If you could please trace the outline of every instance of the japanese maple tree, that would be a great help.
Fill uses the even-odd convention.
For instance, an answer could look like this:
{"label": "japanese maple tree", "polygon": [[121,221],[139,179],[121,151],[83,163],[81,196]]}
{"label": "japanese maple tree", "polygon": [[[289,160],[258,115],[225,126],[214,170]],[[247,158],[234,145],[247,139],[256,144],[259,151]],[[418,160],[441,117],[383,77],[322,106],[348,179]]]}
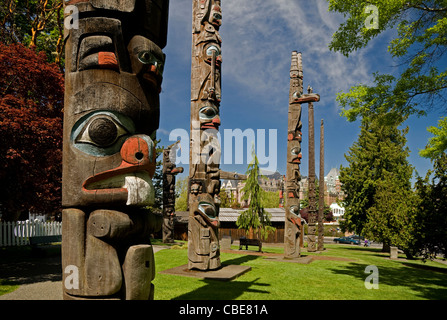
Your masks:
{"label": "japanese maple tree", "polygon": [[0,42],[0,210],[3,220],[17,220],[22,213],[34,212],[56,214],[60,211],[61,196],[62,132],[62,122],[64,91],[64,78],[57,65],[48,63],[45,53],[38,53],[32,48],[27,48],[20,44],[6,45]]}

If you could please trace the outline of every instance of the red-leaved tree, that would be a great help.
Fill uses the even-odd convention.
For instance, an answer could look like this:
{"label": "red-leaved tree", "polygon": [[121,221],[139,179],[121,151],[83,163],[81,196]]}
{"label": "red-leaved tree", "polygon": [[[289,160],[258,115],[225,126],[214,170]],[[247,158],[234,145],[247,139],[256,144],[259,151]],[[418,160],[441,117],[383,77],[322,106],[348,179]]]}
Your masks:
{"label": "red-leaved tree", "polygon": [[0,42],[0,211],[3,220],[16,221],[21,214],[30,212],[56,214],[60,213],[61,199],[62,141],[62,123],[64,88],[64,78],[57,65],[48,63],[44,53],[36,53],[34,49],[27,48],[20,44],[6,45]]}

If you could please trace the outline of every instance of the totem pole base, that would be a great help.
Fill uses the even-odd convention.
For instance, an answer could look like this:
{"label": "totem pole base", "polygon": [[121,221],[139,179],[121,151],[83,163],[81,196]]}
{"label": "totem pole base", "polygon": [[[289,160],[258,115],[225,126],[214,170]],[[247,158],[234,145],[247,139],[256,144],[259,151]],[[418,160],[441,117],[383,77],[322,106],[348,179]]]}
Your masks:
{"label": "totem pole base", "polygon": [[289,262],[301,264],[308,264],[312,262],[313,260],[311,256],[303,256],[295,258],[281,257],[264,257],[264,259],[271,260],[273,260],[281,262]]}
{"label": "totem pole base", "polygon": [[192,270],[188,269],[188,264],[179,266],[159,272],[162,274],[169,274],[182,276],[191,277],[202,279],[209,279],[223,281],[230,281],[251,270],[251,266],[231,265],[222,265],[219,269],[203,271],[194,269]]}

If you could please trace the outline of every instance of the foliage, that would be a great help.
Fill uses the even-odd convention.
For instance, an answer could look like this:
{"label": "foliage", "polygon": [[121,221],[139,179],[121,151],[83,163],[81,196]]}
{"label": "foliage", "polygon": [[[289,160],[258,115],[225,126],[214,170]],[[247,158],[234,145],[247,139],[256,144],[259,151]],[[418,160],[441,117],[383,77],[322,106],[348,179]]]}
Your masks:
{"label": "foliage", "polygon": [[[418,222],[419,220],[419,231],[417,235],[416,247],[425,258],[430,258],[434,257],[438,254],[443,254],[446,258],[447,250],[447,197],[447,156],[445,152],[434,161],[434,172],[429,171],[425,178],[417,177],[416,190],[419,201]],[[430,183],[430,176],[434,174],[432,178]]]}
{"label": "foliage", "polygon": [[419,154],[424,157],[430,158],[432,159],[436,159],[442,156],[445,150],[447,150],[447,116],[438,121],[438,127],[432,126],[426,129],[435,136],[429,138],[429,142],[425,149],[420,150]]}
{"label": "foliage", "polygon": [[237,227],[245,230],[251,238],[251,232],[258,231],[261,237],[262,238],[267,239],[269,233],[274,232],[275,228],[270,225],[270,214],[264,210],[264,207],[262,203],[262,196],[265,191],[260,187],[258,179],[260,175],[259,162],[253,148],[252,152],[253,160],[249,165],[246,173],[248,177],[245,185],[242,190],[243,194],[243,200],[249,200],[249,208],[240,214],[236,222]]}
{"label": "foliage", "polygon": [[349,150],[349,154],[345,156],[349,166],[340,168],[340,181],[342,185],[342,189],[345,193],[344,205],[346,210],[344,215],[346,228],[359,234],[363,234],[374,240],[404,246],[411,241],[411,233],[414,222],[414,209],[412,205],[411,182],[413,167],[409,164],[407,158],[410,151],[405,147],[408,128],[399,131],[397,124],[388,124],[385,120],[388,114],[376,116],[368,121],[362,121],[361,130],[358,139]]}
{"label": "foliage", "polygon": [[44,51],[49,62],[56,62],[62,69],[63,63],[63,31],[64,25],[63,0],[29,0],[25,1],[17,0],[4,0],[0,5],[0,37],[5,44],[9,44],[20,43],[28,47],[36,47],[38,51]]}
{"label": "foliage", "polygon": [[57,213],[60,209],[61,198],[62,116],[64,92],[64,85],[63,76],[56,65],[47,63],[44,52],[38,54],[33,50],[27,48],[20,44],[5,45],[0,43],[0,110],[0,134],[2,138],[0,144],[0,202],[4,220],[16,220],[22,211],[29,211],[43,213]]}
{"label": "foliage", "polygon": [[221,189],[219,195],[221,203],[220,202],[220,207],[223,208],[230,208],[231,204],[231,197],[229,197],[225,189]]}
{"label": "foliage", "polygon": [[178,178],[176,180],[176,194],[175,211],[187,211],[188,209],[188,177],[182,178],[184,179]]}
{"label": "foliage", "polygon": [[265,208],[278,208],[279,206],[279,191],[264,191],[262,194],[261,200],[262,202],[262,206]]}
{"label": "foliage", "polygon": [[[399,63],[396,71],[401,71],[399,76],[375,73],[372,87],[361,84],[352,87],[348,93],[338,93],[337,100],[342,107],[342,113],[349,121],[353,121],[358,117],[366,118],[376,113],[384,113],[407,116],[411,114],[425,115],[427,111],[436,106],[445,106],[445,95],[447,87],[447,71],[441,63],[445,58],[447,46],[447,4],[445,0],[434,0],[427,2],[416,0],[405,1],[397,0],[329,0],[329,11],[342,13],[347,18],[334,35],[329,46],[330,49],[348,56],[357,50],[367,46],[370,41],[386,30],[397,28],[397,37],[389,42],[388,51],[393,59]],[[378,29],[367,28],[365,22],[370,12],[365,11],[366,5],[375,5],[378,10]],[[444,137],[446,131],[444,126]]]}

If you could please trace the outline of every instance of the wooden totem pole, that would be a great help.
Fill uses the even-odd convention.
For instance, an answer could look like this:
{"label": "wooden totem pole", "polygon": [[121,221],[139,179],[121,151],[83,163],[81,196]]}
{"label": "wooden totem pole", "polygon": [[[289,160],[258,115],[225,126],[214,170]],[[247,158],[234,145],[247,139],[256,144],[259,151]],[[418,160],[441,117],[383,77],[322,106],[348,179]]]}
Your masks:
{"label": "wooden totem pole", "polygon": [[176,151],[179,141],[169,146],[163,150],[163,167],[162,171],[163,179],[163,222],[162,233],[164,243],[174,243],[174,227],[175,205],[175,185],[176,181],[175,176],[179,173],[183,172],[183,167],[176,167],[175,163],[176,157]]}
{"label": "wooden totem pole", "polygon": [[301,130],[302,126],[301,117],[301,104],[306,102],[319,101],[319,96],[311,93],[303,94],[303,73],[301,53],[293,51],[290,73],[289,106],[288,121],[287,167],[286,169],[285,198],[285,258],[289,259],[298,258],[300,255],[300,241],[302,230],[300,211],[299,186],[299,182],[301,178],[299,167],[302,158],[301,149],[302,135]]}
{"label": "wooden totem pole", "polygon": [[321,119],[320,132],[320,154],[319,177],[319,198],[318,221],[318,243],[317,247],[318,251],[324,251],[324,226],[323,222],[324,214],[324,124],[323,119]]}
{"label": "wooden totem pole", "polygon": [[303,76],[302,67],[301,54],[293,50],[290,72],[289,106],[288,117],[288,132],[287,155],[287,162],[285,184],[285,230],[284,239],[285,247],[285,258],[291,259],[300,257],[300,235],[302,228],[300,212],[299,183],[301,179],[300,170],[300,165],[302,156],[301,151],[301,147],[302,135],[301,130],[302,126],[301,117],[301,105],[298,100],[302,96],[303,90]]}
{"label": "wooden totem pole", "polygon": [[315,181],[315,152],[314,129],[314,113],[313,102],[319,101],[319,95],[313,94],[311,89],[309,85],[308,90],[308,103],[309,145],[309,162],[308,187],[309,189],[308,194],[309,202],[308,225],[308,252],[316,252],[316,231],[317,213],[316,204]]}
{"label": "wooden totem pole", "polygon": [[62,203],[63,209],[62,253],[63,293],[65,299],[140,299],[145,300],[153,298],[153,286],[151,282],[155,275],[153,250],[150,241],[150,234],[161,229],[162,219],[144,208],[154,202],[154,189],[152,183],[155,167],[154,139],[159,123],[159,100],[165,56],[161,50],[166,44],[169,0],[131,0],[117,1],[95,0],[64,0],[65,12],[73,14],[70,24],[65,18],[65,87]]}
{"label": "wooden totem pole", "polygon": [[219,32],[222,18],[220,0],[193,0],[192,47],[191,94],[191,130],[189,176],[189,213],[188,236],[188,268],[206,271],[221,267],[218,234],[219,222],[218,218],[220,202],[219,196],[220,188],[220,172],[219,168],[221,149],[217,136],[220,123],[219,110],[221,98],[221,39]]}

